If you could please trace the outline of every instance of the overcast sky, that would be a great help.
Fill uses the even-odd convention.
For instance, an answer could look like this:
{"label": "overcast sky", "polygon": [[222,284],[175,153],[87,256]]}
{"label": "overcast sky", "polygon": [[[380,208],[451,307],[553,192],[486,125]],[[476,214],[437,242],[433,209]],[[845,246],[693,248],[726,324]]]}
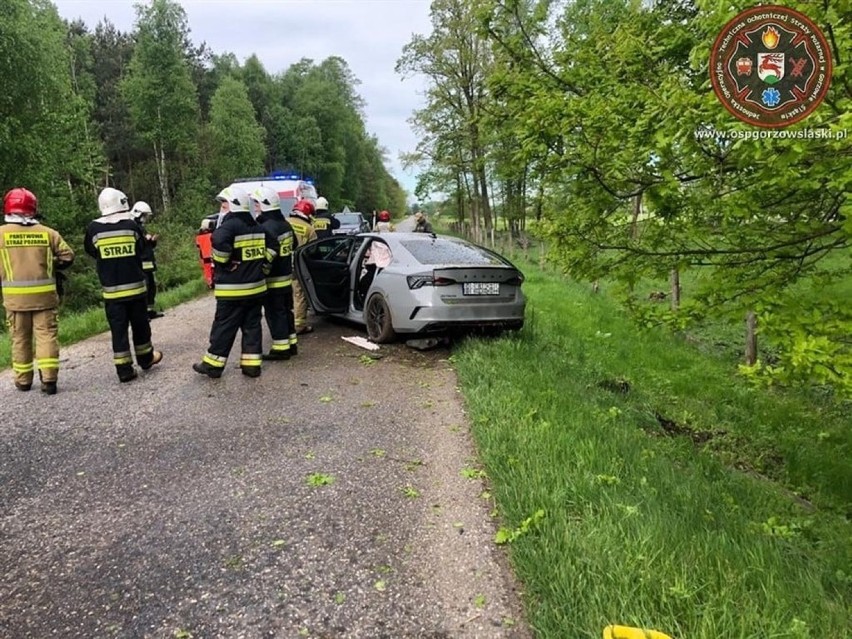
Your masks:
{"label": "overcast sky", "polygon": [[[254,52],[269,73],[279,73],[304,57],[318,63],[331,56],[338,56],[345,60],[361,83],[356,89],[366,103],[366,124],[368,132],[377,136],[381,145],[388,151],[389,169],[409,193],[413,193],[416,176],[401,169],[399,153],[413,151],[417,141],[407,121],[414,110],[422,106],[423,81],[419,77],[404,80],[393,71],[404,47],[414,34],[430,34],[429,0],[179,0],[187,15],[193,43],[200,44],[203,40],[215,54],[234,53],[241,63]],[[92,29],[105,17],[123,32],[132,30],[136,15],[133,0],[52,0],[61,16],[69,20],[80,18]]]}

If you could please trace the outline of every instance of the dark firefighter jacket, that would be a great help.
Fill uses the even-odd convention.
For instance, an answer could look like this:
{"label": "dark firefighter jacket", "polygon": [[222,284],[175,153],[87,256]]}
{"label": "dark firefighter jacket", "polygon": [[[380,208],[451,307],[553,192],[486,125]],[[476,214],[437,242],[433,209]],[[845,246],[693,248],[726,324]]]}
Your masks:
{"label": "dark firefighter jacket", "polygon": [[156,247],[157,241],[152,239],[148,239],[148,233],[144,226],[140,224],[143,234],[143,238],[145,238],[141,256],[143,268],[144,271],[156,271],[156,262],[154,250]]}
{"label": "dark firefighter jacket", "polygon": [[317,238],[320,239],[326,238],[331,236],[334,229],[338,229],[340,226],[340,221],[331,215],[326,211],[315,213],[311,222],[316,232]]}
{"label": "dark firefighter jacket", "polygon": [[266,278],[267,286],[270,289],[282,288],[292,285],[292,254],[294,247],[295,238],[293,229],[280,211],[262,212],[258,220],[264,228],[270,232],[277,240],[280,246],[277,258],[273,260],[269,273]]}
{"label": "dark firefighter jacket", "polygon": [[212,254],[214,265],[214,292],[217,299],[234,300],[247,299],[262,295],[267,291],[266,275],[280,249],[277,239],[254,219],[249,212],[232,212],[227,214],[212,235]]}
{"label": "dark firefighter jacket", "polygon": [[128,211],[100,217],[89,224],[84,240],[84,250],[96,260],[96,268],[102,288],[103,298],[107,301],[120,301],[146,295],[146,280],[142,267],[142,255],[145,241],[141,227],[132,217]]}

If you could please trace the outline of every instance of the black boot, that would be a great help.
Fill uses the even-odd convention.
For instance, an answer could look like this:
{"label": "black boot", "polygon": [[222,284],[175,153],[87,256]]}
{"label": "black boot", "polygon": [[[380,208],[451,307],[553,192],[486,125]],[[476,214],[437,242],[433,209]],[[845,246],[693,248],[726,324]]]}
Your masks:
{"label": "black boot", "polygon": [[261,366],[241,366],[242,374],[249,377],[254,378],[260,377],[261,373]]}
{"label": "black boot", "polygon": [[222,369],[214,367],[205,362],[200,362],[192,365],[193,370],[198,373],[216,379],[221,378],[222,374]]}
{"label": "black boot", "polygon": [[163,352],[155,350],[152,355],[151,362],[144,364],[140,364],[140,367],[144,370],[148,370],[153,366],[161,362],[163,358]]}
{"label": "black boot", "polygon": [[55,395],[57,392],[57,384],[54,380],[54,382],[42,382],[41,387],[42,392],[48,395]]}
{"label": "black boot", "polygon": [[267,361],[272,361],[289,360],[291,356],[291,349],[281,351],[271,351],[268,353],[262,355],[262,360]]}
{"label": "black boot", "polygon": [[120,365],[116,367],[117,372],[120,382],[124,383],[132,381],[138,377],[138,373],[132,365]]}

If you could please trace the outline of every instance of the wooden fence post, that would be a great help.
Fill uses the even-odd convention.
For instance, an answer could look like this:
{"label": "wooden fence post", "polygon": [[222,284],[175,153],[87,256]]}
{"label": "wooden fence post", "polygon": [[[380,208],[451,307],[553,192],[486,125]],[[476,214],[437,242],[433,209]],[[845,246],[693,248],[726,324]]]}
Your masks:
{"label": "wooden fence post", "polygon": [[681,297],[681,289],[679,277],[679,270],[676,268],[670,272],[671,296],[671,310],[675,312],[679,309]]}

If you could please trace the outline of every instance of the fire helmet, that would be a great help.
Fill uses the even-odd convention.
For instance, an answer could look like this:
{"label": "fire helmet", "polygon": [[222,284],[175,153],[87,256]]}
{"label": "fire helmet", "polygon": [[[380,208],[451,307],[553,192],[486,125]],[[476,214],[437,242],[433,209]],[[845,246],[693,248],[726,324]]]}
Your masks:
{"label": "fire helmet", "polygon": [[317,198],[315,207],[316,211],[328,211],[328,200],[324,197],[321,196]]}
{"label": "fire helmet", "polygon": [[146,202],[142,201],[136,202],[131,210],[131,213],[135,219],[140,220],[145,216],[152,217],[152,211],[150,207]]}
{"label": "fire helmet", "polygon": [[98,205],[101,215],[105,216],[117,213],[126,212],[129,210],[129,202],[127,197],[123,192],[111,187],[107,187],[102,190],[98,197]]}
{"label": "fire helmet", "polygon": [[4,215],[15,214],[25,217],[33,218],[37,215],[38,202],[36,197],[32,192],[25,188],[15,188],[7,192],[4,198],[3,205]]}
{"label": "fire helmet", "polygon": [[280,211],[280,196],[276,190],[267,186],[260,186],[254,191],[250,195],[251,200],[259,204],[261,212]]}
{"label": "fire helmet", "polygon": [[307,199],[302,199],[293,204],[293,210],[301,213],[307,216],[313,216],[315,208],[311,201]]}
{"label": "fire helmet", "polygon": [[389,222],[391,218],[389,212],[386,210],[382,210],[378,215],[378,220],[382,222]]}
{"label": "fire helmet", "polygon": [[235,187],[227,187],[220,192],[216,198],[219,202],[228,202],[230,212],[248,212],[250,209],[249,195],[242,189]]}

